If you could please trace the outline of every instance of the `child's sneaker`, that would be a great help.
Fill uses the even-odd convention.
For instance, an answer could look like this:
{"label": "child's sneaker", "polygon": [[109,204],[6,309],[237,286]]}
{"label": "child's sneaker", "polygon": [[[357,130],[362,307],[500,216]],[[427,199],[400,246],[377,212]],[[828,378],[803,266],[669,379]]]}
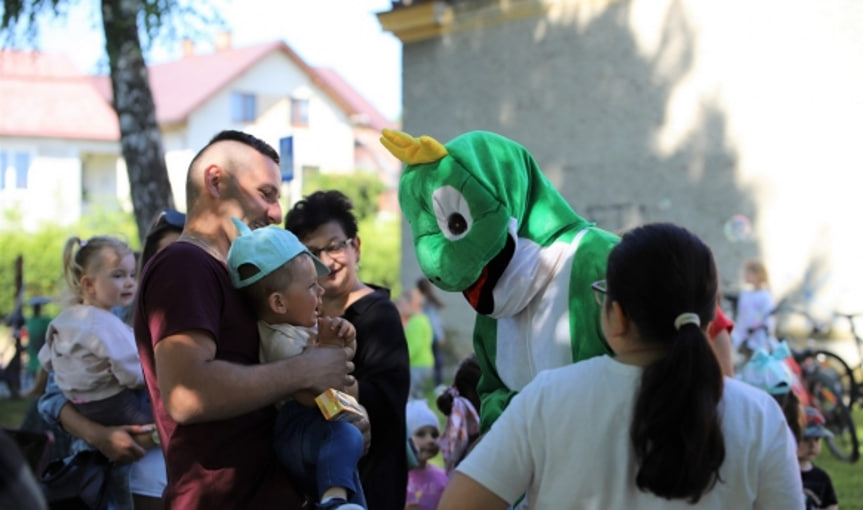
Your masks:
{"label": "child's sneaker", "polygon": [[341,498],[333,498],[324,503],[318,503],[315,507],[319,510],[367,510],[360,505],[352,503],[348,503],[345,499]]}

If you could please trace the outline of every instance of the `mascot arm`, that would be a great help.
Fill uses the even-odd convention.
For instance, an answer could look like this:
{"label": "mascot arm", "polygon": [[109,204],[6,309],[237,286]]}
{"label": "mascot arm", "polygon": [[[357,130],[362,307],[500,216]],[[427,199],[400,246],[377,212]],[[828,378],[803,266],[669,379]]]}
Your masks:
{"label": "mascot arm", "polygon": [[474,330],[474,348],[481,371],[481,376],[478,383],[477,390],[481,401],[480,418],[480,433],[484,434],[502,413],[517,392],[508,388],[499,378],[496,367],[496,337],[497,321],[490,317],[478,314]]}

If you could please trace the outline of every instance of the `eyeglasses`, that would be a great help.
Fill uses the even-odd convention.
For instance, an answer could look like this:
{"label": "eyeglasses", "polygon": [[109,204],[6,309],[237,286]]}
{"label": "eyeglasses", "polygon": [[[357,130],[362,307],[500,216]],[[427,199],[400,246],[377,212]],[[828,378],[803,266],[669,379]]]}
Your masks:
{"label": "eyeglasses", "polygon": [[347,247],[352,244],[353,240],[352,237],[344,240],[334,243],[326,247],[318,249],[312,248],[308,248],[309,250],[315,257],[320,258],[322,254],[326,254],[331,258],[343,255]]}
{"label": "eyeglasses", "polygon": [[607,289],[606,280],[602,279],[604,280],[599,280],[591,284],[591,288],[593,289],[594,298],[598,305],[603,305],[605,297],[607,293]]}

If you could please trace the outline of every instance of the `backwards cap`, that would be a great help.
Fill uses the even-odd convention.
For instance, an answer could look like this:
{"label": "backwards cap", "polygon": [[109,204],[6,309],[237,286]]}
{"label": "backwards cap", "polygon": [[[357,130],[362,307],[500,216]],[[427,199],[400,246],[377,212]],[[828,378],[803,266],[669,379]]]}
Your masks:
{"label": "backwards cap", "polygon": [[[283,228],[273,225],[252,230],[245,224],[237,218],[231,218],[238,230],[239,235],[231,244],[227,257],[227,263],[232,283],[236,289],[245,287],[258,281],[302,253],[308,254],[314,263],[319,277],[329,273],[327,266],[310,252],[298,239],[292,232]],[[250,264],[259,270],[255,274],[243,278],[239,272],[239,267]]]}

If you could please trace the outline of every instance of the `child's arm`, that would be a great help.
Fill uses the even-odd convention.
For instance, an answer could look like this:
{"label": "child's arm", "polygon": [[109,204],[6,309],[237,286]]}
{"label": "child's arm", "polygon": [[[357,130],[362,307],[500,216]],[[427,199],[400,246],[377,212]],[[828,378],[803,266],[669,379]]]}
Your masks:
{"label": "child's arm", "polygon": [[[347,347],[349,350],[349,359],[353,359],[353,357],[356,352],[356,330],[352,323],[342,318],[320,317],[318,324],[318,332],[317,345],[332,345],[340,347]],[[336,389],[338,389],[349,394],[355,398],[359,399],[359,386],[355,379],[352,385]]]}

